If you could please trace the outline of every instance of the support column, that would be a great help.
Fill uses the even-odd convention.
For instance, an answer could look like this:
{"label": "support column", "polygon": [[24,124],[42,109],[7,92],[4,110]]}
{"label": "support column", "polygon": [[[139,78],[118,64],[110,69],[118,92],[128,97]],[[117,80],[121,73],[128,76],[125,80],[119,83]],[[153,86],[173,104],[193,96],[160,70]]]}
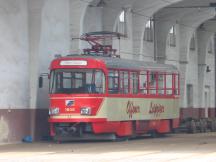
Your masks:
{"label": "support column", "polygon": [[201,108],[205,107],[204,100],[204,89],[205,85],[204,84],[206,68],[206,54],[207,50],[208,42],[209,39],[212,34],[213,33],[206,32],[202,30],[198,30],[198,67],[199,65],[198,72],[198,80],[199,90],[198,88],[199,94],[199,104]]}
{"label": "support column", "polygon": [[[216,109],[216,55],[214,58],[214,63],[215,63],[214,67],[215,75],[214,80],[215,78],[215,91],[213,92],[215,92],[214,96],[215,94],[214,102],[215,100],[214,106]],[[214,54],[216,54],[216,34],[214,34]],[[214,117],[216,117],[216,114],[214,114]]]}
{"label": "support column", "polygon": [[158,53],[155,53],[155,61],[159,62],[157,63],[163,63],[161,64],[165,63],[166,57],[166,53],[167,39],[168,33],[171,27],[172,27],[172,23],[168,22],[161,21],[158,19],[156,19],[154,23],[155,23],[155,33],[157,33],[155,37],[156,41],[155,39],[156,42],[155,42],[157,46],[154,48],[158,48],[155,51]]}
{"label": "support column", "polygon": [[44,4],[44,0],[36,0],[38,1],[33,0],[29,0],[28,4],[29,8],[29,45],[30,61],[29,59],[30,65],[29,69],[30,77],[30,120],[31,124],[30,128],[30,132],[34,140],[35,136],[35,131],[36,109],[37,98],[38,82],[38,68],[39,62],[38,64],[39,58],[39,48],[41,32],[41,25],[42,9]]}
{"label": "support column", "polygon": [[71,40],[70,53],[74,54],[78,54],[81,53],[82,43],[80,40],[72,40],[72,38],[78,38],[82,35],[85,30],[84,27],[85,27],[84,23],[85,21],[85,17],[88,5],[88,3],[82,1],[78,1],[70,0],[70,32]]}
{"label": "support column", "polygon": [[133,15],[132,18],[133,18],[132,22],[133,20],[133,33],[132,31],[133,35],[133,55],[134,53],[133,58],[135,60],[141,60],[142,58],[141,56],[143,52],[143,40],[145,25],[143,24],[146,24],[148,20],[147,18],[137,15]]}
{"label": "support column", "polygon": [[180,72],[181,80],[180,78],[181,96],[181,108],[188,108],[187,101],[187,94],[186,90],[187,82],[187,66],[189,62],[189,51],[190,41],[193,33],[195,29],[192,29],[185,26],[179,25],[179,33],[182,33],[179,36],[179,56],[180,68]]}

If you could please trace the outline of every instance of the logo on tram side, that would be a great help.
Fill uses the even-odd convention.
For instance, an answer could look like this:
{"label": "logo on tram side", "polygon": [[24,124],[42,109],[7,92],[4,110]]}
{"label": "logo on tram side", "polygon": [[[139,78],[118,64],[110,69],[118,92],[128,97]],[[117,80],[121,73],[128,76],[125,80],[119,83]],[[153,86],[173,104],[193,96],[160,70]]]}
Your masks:
{"label": "logo on tram side", "polygon": [[128,115],[129,113],[129,118],[132,118],[133,117],[133,113],[134,114],[140,113],[140,106],[135,106],[133,102],[132,101],[128,101],[127,104],[127,106],[126,111]]}
{"label": "logo on tram side", "polygon": [[156,117],[160,116],[160,114],[164,113],[165,109],[165,107],[163,105],[159,104],[155,104],[151,102],[150,107],[149,114],[152,114]]}

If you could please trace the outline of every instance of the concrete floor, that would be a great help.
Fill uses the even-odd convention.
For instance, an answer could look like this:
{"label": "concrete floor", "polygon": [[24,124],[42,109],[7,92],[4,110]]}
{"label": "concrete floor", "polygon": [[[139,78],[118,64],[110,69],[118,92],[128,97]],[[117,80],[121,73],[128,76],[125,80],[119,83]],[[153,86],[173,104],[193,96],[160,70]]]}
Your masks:
{"label": "concrete floor", "polygon": [[51,142],[46,142],[26,143],[22,144],[0,145],[0,162],[60,162],[135,162],[133,161],[140,162],[183,162],[191,161],[202,162],[216,162],[216,133],[204,133],[202,134],[174,134],[159,138],[150,138],[144,137],[144,138],[120,142],[74,142],[58,144]]}

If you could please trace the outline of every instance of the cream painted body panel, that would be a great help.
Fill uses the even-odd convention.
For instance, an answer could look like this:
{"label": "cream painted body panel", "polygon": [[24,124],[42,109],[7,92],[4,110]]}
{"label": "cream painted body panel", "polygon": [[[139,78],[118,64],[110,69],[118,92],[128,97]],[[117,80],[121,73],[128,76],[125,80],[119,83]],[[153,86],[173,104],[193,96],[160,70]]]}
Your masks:
{"label": "cream painted body panel", "polygon": [[108,121],[117,121],[138,120],[145,120],[164,119],[174,119],[179,118],[179,100],[178,98],[174,99],[165,99],[143,98],[107,98],[109,97],[105,98],[97,115],[98,118],[103,117],[107,118]]}

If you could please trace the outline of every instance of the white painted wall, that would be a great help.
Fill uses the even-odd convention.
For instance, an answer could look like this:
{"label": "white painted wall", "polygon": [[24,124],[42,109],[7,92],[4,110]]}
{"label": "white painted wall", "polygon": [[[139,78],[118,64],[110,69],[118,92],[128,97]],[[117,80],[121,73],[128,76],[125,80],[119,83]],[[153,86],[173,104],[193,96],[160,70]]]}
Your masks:
{"label": "white painted wall", "polygon": [[0,70],[1,74],[0,81],[0,91],[1,89],[0,98],[0,108],[28,108],[29,104],[29,82],[28,77],[29,79],[29,74],[28,67],[29,69],[28,40],[28,29],[27,0],[2,0],[0,10],[0,47],[1,51],[0,58]]}

